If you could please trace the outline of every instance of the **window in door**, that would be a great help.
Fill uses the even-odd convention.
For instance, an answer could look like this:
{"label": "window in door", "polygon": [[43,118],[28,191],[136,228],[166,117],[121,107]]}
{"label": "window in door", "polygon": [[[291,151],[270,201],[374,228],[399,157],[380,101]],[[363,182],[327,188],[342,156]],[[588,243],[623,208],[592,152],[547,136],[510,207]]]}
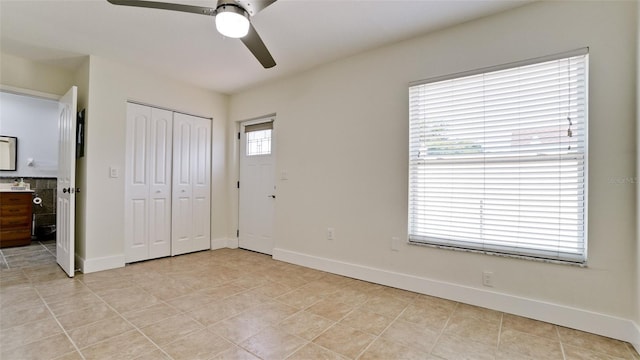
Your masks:
{"label": "window in door", "polygon": [[254,124],[245,126],[246,147],[246,156],[269,155],[272,151],[272,136],[273,122],[266,122],[264,123]]}

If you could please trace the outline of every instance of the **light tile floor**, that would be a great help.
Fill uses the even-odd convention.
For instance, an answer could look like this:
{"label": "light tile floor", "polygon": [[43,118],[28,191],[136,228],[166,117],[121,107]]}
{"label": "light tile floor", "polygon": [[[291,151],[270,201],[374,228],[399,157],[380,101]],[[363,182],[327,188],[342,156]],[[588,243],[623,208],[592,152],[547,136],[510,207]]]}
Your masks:
{"label": "light tile floor", "polygon": [[268,256],[242,250],[222,249],[138,263],[123,268],[67,278],[55,264],[20,263],[23,267],[13,268],[11,258],[7,262],[9,269],[0,270],[0,360],[47,359],[373,359],[625,359],[640,360],[638,353],[627,343],[495,311],[360,281],[273,260]]}
{"label": "light tile floor", "polygon": [[5,248],[0,249],[0,269],[14,269],[26,267],[31,267],[41,265],[56,264],[56,248],[55,240],[51,240],[43,241],[33,240],[30,246],[25,246]]}

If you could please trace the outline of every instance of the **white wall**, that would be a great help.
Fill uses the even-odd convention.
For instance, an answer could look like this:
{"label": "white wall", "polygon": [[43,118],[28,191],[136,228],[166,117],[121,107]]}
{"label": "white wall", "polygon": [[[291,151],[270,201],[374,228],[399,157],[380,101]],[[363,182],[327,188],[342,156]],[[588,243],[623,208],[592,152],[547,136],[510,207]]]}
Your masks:
{"label": "white wall", "polygon": [[[236,121],[277,112],[276,129],[277,173],[287,170],[289,180],[278,182],[275,228],[275,247],[281,252],[335,264],[352,264],[365,268],[406,275],[463,290],[474,289],[479,293],[531,300],[539,304],[553,304],[556,308],[577,309],[579,314],[601,313],[627,326],[636,315],[635,189],[633,184],[613,184],[609,179],[635,176],[635,112],[636,2],[537,2],[526,6],[322,66],[299,75],[233,95],[230,104],[230,136]],[[408,127],[408,82],[567,51],[590,46],[589,264],[583,268],[408,245],[395,252],[390,249],[391,236],[407,239]],[[487,294],[481,283],[483,269],[494,271],[495,287]],[[238,172],[234,145],[229,145],[230,175]],[[325,238],[327,227],[335,227],[336,239],[330,242]],[[237,225],[237,202],[232,202],[229,209]],[[231,192],[235,179],[231,178],[228,186]]]}
{"label": "white wall", "polygon": [[[86,198],[85,194],[87,187],[86,157],[76,158],[76,187],[81,192],[76,192],[75,233],[75,249],[76,257],[80,259],[86,258],[85,244],[86,238],[86,220],[87,216],[86,207]],[[87,56],[73,75],[73,82],[78,88],[78,109],[85,109],[85,118],[90,115],[90,109],[88,108],[89,88],[90,62],[90,57]]]}
{"label": "white wall", "polygon": [[[132,100],[206,117],[213,117],[212,128],[213,151],[212,182],[212,237],[226,238],[227,233],[226,168],[225,160],[227,112],[228,97],[167,78],[162,75],[95,56],[91,56],[89,63],[89,76],[88,109],[85,139],[86,143],[84,164],[86,176],[84,213],[86,217],[84,227],[85,247],[82,261],[83,271],[88,272],[124,265],[124,177],[122,173],[125,167],[125,138],[126,100]],[[117,167],[120,171],[120,178],[109,178],[109,167]]]}
{"label": "white wall", "polygon": [[[18,138],[18,142],[16,171],[0,171],[0,177],[57,177],[57,153],[58,147],[57,124],[58,102],[53,100],[4,92],[0,92],[0,134],[6,136],[13,136]],[[33,159],[32,165],[28,166],[27,159]]]}
{"label": "white wall", "polygon": [[73,72],[68,69],[59,67],[4,53],[0,54],[0,84],[15,87],[37,91],[51,94],[64,95],[69,88],[73,85]]}
{"label": "white wall", "polygon": [[[640,141],[637,140],[640,139],[640,7],[638,5],[636,15],[637,28],[636,71],[636,146],[637,150],[636,159],[636,227],[637,231],[636,236],[636,277],[635,281],[636,287],[636,295],[635,299],[636,309],[635,325],[638,333],[640,333]],[[640,335],[633,344],[638,351],[640,351]]]}

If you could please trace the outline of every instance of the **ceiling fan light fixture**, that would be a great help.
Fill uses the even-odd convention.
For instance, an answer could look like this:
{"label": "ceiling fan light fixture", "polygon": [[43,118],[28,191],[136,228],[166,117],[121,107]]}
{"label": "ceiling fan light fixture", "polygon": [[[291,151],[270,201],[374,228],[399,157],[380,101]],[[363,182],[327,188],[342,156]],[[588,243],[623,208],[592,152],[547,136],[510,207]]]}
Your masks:
{"label": "ceiling fan light fixture", "polygon": [[249,30],[250,24],[248,14],[240,7],[232,5],[223,5],[218,7],[215,20],[216,24],[216,30],[226,37],[235,38],[241,38],[247,35]]}

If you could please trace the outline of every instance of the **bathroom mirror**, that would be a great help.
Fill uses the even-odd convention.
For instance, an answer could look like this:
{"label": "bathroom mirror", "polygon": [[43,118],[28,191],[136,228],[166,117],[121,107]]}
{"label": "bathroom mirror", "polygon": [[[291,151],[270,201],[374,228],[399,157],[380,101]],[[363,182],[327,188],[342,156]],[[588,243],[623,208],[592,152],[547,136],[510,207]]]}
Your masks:
{"label": "bathroom mirror", "polygon": [[16,171],[17,147],[17,137],[6,136],[0,135],[0,171]]}

